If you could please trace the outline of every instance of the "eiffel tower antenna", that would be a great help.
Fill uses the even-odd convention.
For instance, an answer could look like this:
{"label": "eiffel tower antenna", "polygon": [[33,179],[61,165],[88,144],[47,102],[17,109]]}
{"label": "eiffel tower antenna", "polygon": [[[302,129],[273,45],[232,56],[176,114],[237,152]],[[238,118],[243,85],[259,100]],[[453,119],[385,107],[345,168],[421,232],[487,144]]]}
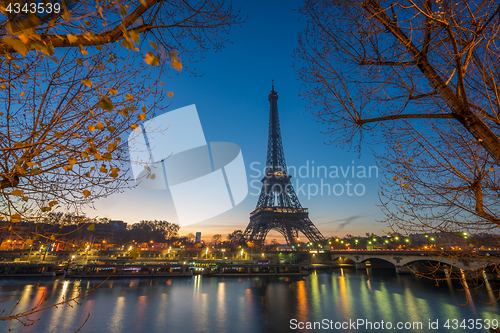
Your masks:
{"label": "eiffel tower antenna", "polygon": [[290,181],[292,177],[288,174],[283,149],[277,104],[278,94],[274,89],[274,80],[272,80],[272,90],[268,97],[270,105],[268,145],[265,175],[262,181],[262,189],[255,209],[251,214],[249,223],[244,233],[245,239],[263,245],[266,237],[270,230],[276,230],[282,234],[289,245],[296,244],[299,240],[299,232],[305,235],[309,241],[316,242],[324,241],[324,237],[308,217],[308,209],[302,207]]}

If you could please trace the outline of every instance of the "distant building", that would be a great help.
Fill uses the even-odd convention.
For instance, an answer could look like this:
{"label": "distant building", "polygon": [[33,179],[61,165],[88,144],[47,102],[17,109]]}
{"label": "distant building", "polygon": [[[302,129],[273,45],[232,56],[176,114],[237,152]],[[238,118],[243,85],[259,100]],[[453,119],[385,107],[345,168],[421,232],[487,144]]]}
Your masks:
{"label": "distant building", "polygon": [[195,242],[198,243],[202,242],[201,241],[201,232],[196,232]]}

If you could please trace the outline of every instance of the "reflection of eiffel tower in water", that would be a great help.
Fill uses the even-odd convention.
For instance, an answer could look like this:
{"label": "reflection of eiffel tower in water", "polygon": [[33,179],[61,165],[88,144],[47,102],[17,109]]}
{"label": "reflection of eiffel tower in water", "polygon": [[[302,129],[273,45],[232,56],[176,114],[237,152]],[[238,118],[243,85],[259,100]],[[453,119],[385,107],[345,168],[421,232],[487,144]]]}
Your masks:
{"label": "reflection of eiffel tower in water", "polygon": [[324,237],[309,218],[307,208],[302,208],[291,183],[291,177],[287,172],[282,143],[277,104],[278,94],[274,90],[274,84],[268,98],[270,105],[270,113],[268,147],[266,166],[266,173],[264,177],[261,181],[263,184],[259,199],[256,208],[251,214],[250,221],[244,233],[245,239],[259,244],[263,244],[266,237],[270,230],[277,230],[283,235],[289,245],[296,244],[299,239],[299,232],[305,235],[309,241],[316,242],[323,241]]}

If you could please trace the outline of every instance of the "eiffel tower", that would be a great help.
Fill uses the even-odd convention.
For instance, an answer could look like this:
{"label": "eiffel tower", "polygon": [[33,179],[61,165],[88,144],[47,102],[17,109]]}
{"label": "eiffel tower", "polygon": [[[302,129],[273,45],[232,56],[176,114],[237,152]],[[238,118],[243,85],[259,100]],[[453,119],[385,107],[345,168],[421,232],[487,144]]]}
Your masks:
{"label": "eiffel tower", "polygon": [[268,146],[265,175],[261,181],[263,185],[256,208],[251,214],[249,223],[244,233],[244,239],[262,245],[269,231],[275,230],[281,233],[289,245],[297,244],[299,240],[299,232],[305,235],[309,241],[314,242],[324,241],[324,237],[308,217],[308,209],[302,207],[290,181],[292,177],[288,174],[283,150],[277,104],[278,94],[274,89],[274,81],[268,98],[270,105],[270,112]]}

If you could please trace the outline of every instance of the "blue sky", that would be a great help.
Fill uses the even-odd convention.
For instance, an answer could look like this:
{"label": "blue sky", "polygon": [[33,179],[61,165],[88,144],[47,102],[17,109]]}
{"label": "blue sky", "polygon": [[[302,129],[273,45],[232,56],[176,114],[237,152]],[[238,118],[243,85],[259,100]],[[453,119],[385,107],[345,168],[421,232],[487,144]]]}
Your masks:
{"label": "blue sky", "polygon": [[[257,169],[264,167],[266,158],[269,111],[268,95],[271,89],[271,79],[275,81],[275,89],[279,94],[278,104],[285,157],[288,166],[302,167],[301,177],[293,177],[292,181],[303,207],[309,208],[310,218],[325,236],[350,234],[363,235],[367,232],[382,234],[387,229],[386,225],[376,221],[384,218],[378,206],[379,180],[384,176],[380,170],[377,178],[373,168],[371,178],[352,177],[352,167],[356,166],[356,173],[364,166],[368,177],[368,168],[376,164],[371,151],[364,147],[360,154],[329,143],[331,138],[321,132],[326,130],[325,125],[317,123],[312,115],[306,111],[306,102],[299,95],[301,83],[292,67],[294,60],[292,55],[299,31],[304,24],[295,8],[302,2],[276,1],[235,1],[233,7],[241,7],[243,17],[248,13],[248,20],[229,35],[231,42],[220,52],[207,54],[206,58],[196,64],[196,71],[202,77],[194,77],[184,70],[170,78],[165,78],[166,91],[174,91],[169,111],[192,104],[196,105],[207,142],[233,142],[240,146],[246,166],[249,184],[256,185]],[[88,216],[107,217],[133,223],[143,220],[161,219],[176,222],[177,218],[169,191],[136,188],[95,202],[95,210],[86,210]],[[250,185],[248,197],[239,205],[230,211],[208,220],[181,228],[180,235],[200,231],[204,240],[216,233],[220,233],[224,236],[237,229],[244,229],[248,223],[250,213],[255,207],[258,198],[256,189]],[[328,174],[338,168],[339,178],[311,177],[312,165],[327,167]],[[327,194],[327,185],[323,185],[323,196],[320,189],[322,184],[328,184],[331,188],[340,183],[344,189],[343,195]],[[347,194],[346,181],[351,183],[352,196]],[[341,166],[345,172],[349,166],[349,175],[343,178]],[[267,239],[279,238],[279,234],[271,233]],[[357,188],[359,195],[354,194],[353,186],[359,184]],[[309,164],[309,177],[304,173]],[[340,194],[341,185],[337,185],[336,190]],[[312,196],[317,186],[318,194]]]}

